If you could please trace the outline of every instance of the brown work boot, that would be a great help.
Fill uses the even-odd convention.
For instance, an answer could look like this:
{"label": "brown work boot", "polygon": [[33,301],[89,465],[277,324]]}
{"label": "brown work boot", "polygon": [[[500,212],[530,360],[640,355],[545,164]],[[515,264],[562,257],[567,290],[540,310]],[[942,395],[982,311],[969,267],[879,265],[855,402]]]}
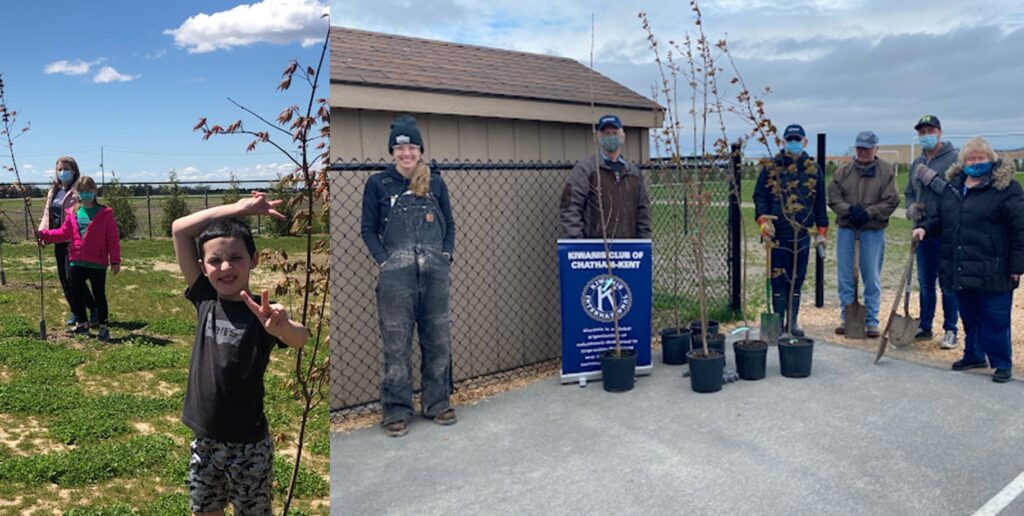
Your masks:
{"label": "brown work boot", "polygon": [[845,324],[841,324],[835,328],[834,333],[837,335],[845,335],[846,331]]}
{"label": "brown work boot", "polygon": [[404,420],[398,420],[384,425],[385,430],[390,437],[402,437],[408,433],[408,422]]}
{"label": "brown work boot", "polygon": [[880,337],[880,332],[878,326],[869,326],[866,330],[866,337],[872,339]]}
{"label": "brown work boot", "polygon": [[433,421],[438,424],[444,426],[449,426],[455,424],[457,421],[455,410],[453,408],[449,408],[444,411],[433,418]]}

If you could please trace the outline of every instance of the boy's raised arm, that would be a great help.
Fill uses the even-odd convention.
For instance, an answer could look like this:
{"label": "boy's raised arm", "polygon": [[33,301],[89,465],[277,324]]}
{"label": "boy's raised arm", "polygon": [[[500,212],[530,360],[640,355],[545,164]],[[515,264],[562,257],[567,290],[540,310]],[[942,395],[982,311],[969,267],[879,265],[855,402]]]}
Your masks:
{"label": "boy's raised arm", "polygon": [[172,224],[172,238],[176,256],[179,266],[188,286],[192,286],[202,273],[200,266],[196,240],[205,227],[215,220],[223,218],[251,216],[270,216],[284,221],[286,217],[274,209],[281,204],[282,200],[267,201],[265,193],[253,191],[251,197],[241,199],[232,204],[209,208],[177,219]]}

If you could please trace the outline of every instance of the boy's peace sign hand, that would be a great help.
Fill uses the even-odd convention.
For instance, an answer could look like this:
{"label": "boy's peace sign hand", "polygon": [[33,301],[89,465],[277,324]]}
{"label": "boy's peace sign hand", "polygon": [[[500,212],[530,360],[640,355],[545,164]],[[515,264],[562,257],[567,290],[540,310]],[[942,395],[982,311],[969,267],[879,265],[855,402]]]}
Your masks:
{"label": "boy's peace sign hand", "polygon": [[257,317],[268,333],[276,337],[282,337],[285,331],[291,327],[289,324],[289,318],[283,306],[277,303],[271,304],[268,300],[269,290],[263,289],[261,295],[261,303],[257,304],[249,294],[243,290],[240,294],[243,300],[249,308]]}
{"label": "boy's peace sign hand", "polygon": [[279,199],[275,200],[267,200],[267,194],[262,192],[252,191],[251,197],[240,199],[237,203],[241,210],[240,216],[269,216],[281,220],[285,220],[288,218],[276,210],[275,208],[281,205],[284,201]]}

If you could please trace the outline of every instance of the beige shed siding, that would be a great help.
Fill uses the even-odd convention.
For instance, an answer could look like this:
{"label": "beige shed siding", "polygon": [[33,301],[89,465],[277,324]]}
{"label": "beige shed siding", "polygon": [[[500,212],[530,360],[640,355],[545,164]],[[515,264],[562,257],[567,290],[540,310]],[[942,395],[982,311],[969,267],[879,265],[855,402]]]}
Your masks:
{"label": "beige shed siding", "polygon": [[[420,128],[426,149],[425,159],[483,161],[574,161],[597,151],[590,125],[474,117],[413,113]],[[332,109],[331,160],[390,161],[386,146],[390,123],[401,113],[388,111]],[[624,155],[627,160],[642,161],[648,159],[647,129],[627,127]]]}

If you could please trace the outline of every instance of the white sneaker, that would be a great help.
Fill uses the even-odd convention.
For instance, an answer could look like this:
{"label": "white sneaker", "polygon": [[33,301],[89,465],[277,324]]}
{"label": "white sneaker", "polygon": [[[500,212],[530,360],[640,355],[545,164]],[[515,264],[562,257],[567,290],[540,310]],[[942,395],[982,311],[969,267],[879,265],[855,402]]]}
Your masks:
{"label": "white sneaker", "polygon": [[939,348],[949,350],[955,349],[958,347],[958,343],[957,332],[950,330],[946,330],[943,339]]}

